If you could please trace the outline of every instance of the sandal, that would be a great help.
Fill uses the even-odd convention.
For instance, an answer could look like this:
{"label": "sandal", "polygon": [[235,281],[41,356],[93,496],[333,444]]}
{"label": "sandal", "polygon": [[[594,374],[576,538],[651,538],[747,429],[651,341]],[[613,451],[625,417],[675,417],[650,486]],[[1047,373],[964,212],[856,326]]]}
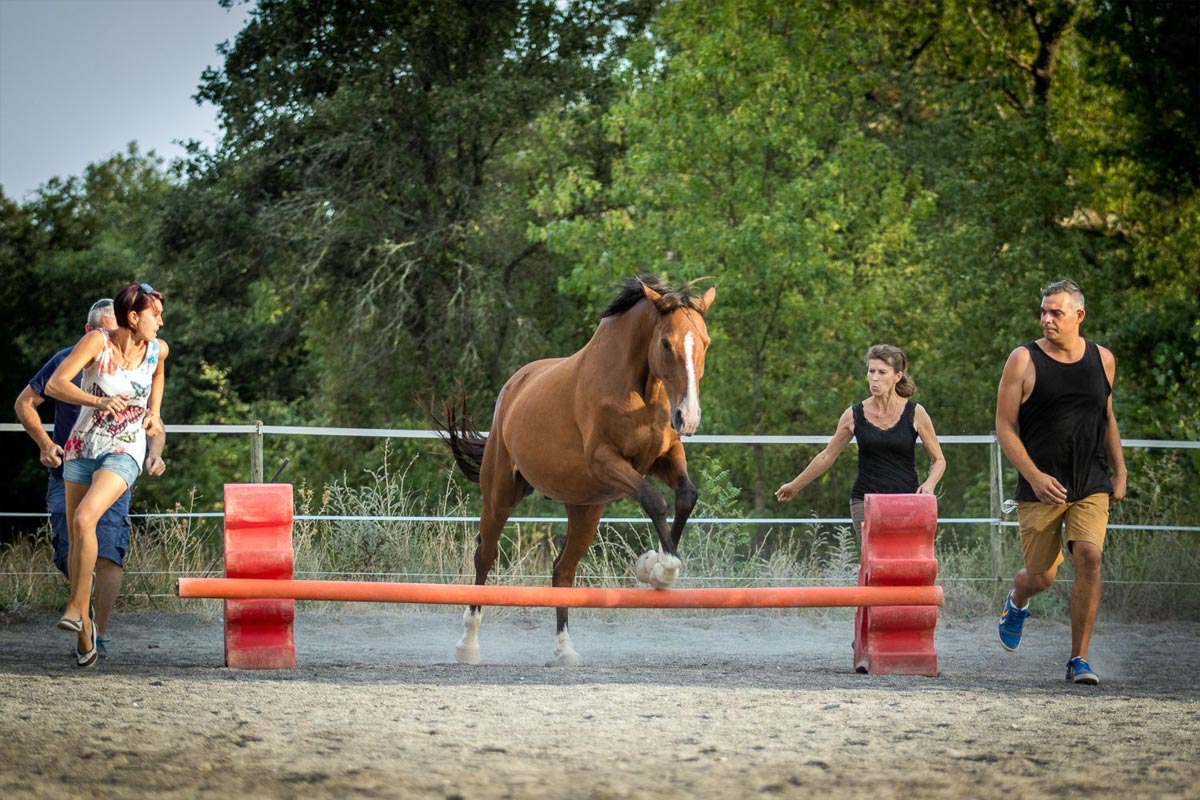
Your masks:
{"label": "sandal", "polygon": [[57,628],[77,633],[82,632],[82,618],[78,619],[70,618],[64,615],[57,623]]}
{"label": "sandal", "polygon": [[97,647],[97,634],[95,625],[93,624],[91,630],[91,645],[90,650],[86,653],[80,653],[76,649],[76,666],[83,668],[94,666],[98,662],[99,658]]}

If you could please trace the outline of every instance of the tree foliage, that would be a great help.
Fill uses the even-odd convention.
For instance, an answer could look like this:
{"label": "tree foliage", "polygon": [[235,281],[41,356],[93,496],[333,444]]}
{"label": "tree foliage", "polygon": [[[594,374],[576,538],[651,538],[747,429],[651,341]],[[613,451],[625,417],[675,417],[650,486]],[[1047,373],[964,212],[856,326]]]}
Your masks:
{"label": "tree foliage", "polygon": [[263,0],[234,44],[226,48],[224,69],[206,72],[197,98],[217,103],[227,135],[221,149],[203,171],[212,192],[235,206],[255,246],[239,252],[240,269],[260,283],[254,306],[266,302],[287,339],[301,338],[319,411],[350,422],[392,423],[411,418],[413,393],[448,384],[447,376],[460,375],[471,388],[492,387],[524,353],[521,327],[520,318],[537,327],[530,309],[555,304],[553,264],[525,236],[529,182],[520,175],[527,129],[544,110],[602,100],[624,37],[638,29],[646,9],[639,3],[476,2],[313,4]]}
{"label": "tree foliage", "polygon": [[[1067,275],[1082,283],[1089,303],[1085,334],[1112,348],[1119,359],[1117,410],[1127,436],[1200,438],[1200,273],[1194,263],[1200,244],[1200,113],[1196,98],[1200,21],[1187,3],[1171,0],[936,0],[824,3],[711,0],[600,2],[301,2],[257,0],[246,27],[202,77],[196,98],[217,104],[226,135],[215,153],[195,149],[169,172],[133,151],[66,181],[54,181],[23,206],[4,198],[0,303],[16,345],[3,355],[5,376],[29,374],[76,326],[69,308],[86,308],[98,286],[148,274],[168,293],[169,420],[403,426],[423,424],[413,398],[463,382],[482,411],[514,368],[528,359],[570,352],[586,340],[618,277],[645,272],[718,286],[705,390],[706,433],[830,433],[840,411],[863,396],[861,355],[881,340],[905,347],[922,400],[942,434],[990,431],[998,376],[1008,350],[1039,335],[1034,315],[1041,285]],[[705,452],[749,509],[764,510],[772,489],[813,453],[763,448]],[[294,457],[293,481],[360,470],[368,445],[295,443],[273,455]],[[951,448],[945,494],[951,507],[978,510],[987,490],[984,461]],[[237,469],[242,442],[173,443],[205,482]],[[805,494],[821,514],[842,511],[847,484],[842,470]],[[177,497],[186,485],[167,482],[161,498]]]}
{"label": "tree foliage", "polygon": [[[132,142],[124,152],[88,166],[82,176],[51,179],[21,205],[0,194],[0,318],[9,332],[0,359],[0,388],[11,403],[45,362],[60,349],[73,345],[83,335],[88,311],[96,299],[113,296],[120,285],[132,281],[153,280],[157,206],[170,184],[155,153],[142,154]],[[38,461],[36,448],[22,436],[16,458],[6,459],[0,470],[0,507],[26,511],[44,508],[45,472]]]}

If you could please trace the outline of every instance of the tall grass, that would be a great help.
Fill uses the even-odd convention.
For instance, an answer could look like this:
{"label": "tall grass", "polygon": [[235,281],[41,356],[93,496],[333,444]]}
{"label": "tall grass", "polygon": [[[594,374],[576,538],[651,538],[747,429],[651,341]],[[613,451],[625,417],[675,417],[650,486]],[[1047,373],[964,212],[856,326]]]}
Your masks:
{"label": "tall grass", "polygon": [[[858,539],[847,526],[810,525],[759,530],[750,525],[701,523],[704,518],[737,516],[738,489],[716,461],[700,459],[692,468],[702,499],[679,547],[684,564],[680,587],[767,585],[848,585],[856,582],[859,556]],[[297,578],[387,580],[422,582],[474,582],[475,524],[389,520],[300,520],[294,526],[295,568]],[[1200,619],[1200,592],[1194,584],[1200,574],[1200,535],[1115,530],[1109,534],[1105,557],[1102,615],[1117,620]],[[219,613],[219,604],[177,600],[173,592],[177,577],[222,574],[221,520],[166,516],[134,519],[120,608]],[[380,465],[357,484],[345,478],[318,488],[301,485],[296,488],[296,515],[360,517],[471,516],[478,499],[447,473],[440,493],[432,496],[409,477],[416,459],[398,466],[385,448]],[[995,575],[987,527],[941,529],[935,544],[947,600],[943,615],[961,618],[992,616],[1021,563],[1015,528],[1005,528],[1001,575]],[[33,535],[0,548],[0,612],[62,608],[66,601],[66,581],[53,569],[48,527],[44,526]],[[507,525],[489,583],[546,585],[565,533],[565,524],[527,523]],[[633,586],[633,565],[639,554],[657,544],[649,525],[605,524],[578,568],[577,586]],[[1131,497],[1114,511],[1113,522],[1137,519],[1141,524],[1166,524],[1179,519],[1178,464],[1167,456],[1139,462]],[[1042,616],[1065,618],[1072,574],[1069,558],[1053,588],[1034,600]],[[181,514],[195,506],[195,496],[173,510]]]}

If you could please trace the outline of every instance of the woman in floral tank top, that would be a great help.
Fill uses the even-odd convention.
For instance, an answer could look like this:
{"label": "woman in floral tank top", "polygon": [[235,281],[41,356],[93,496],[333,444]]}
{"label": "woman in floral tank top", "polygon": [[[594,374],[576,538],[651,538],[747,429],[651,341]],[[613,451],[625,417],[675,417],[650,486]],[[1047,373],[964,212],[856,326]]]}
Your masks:
{"label": "woman in floral tank top", "polygon": [[[85,335],[48,381],[45,392],[57,400],[81,406],[79,417],[65,446],[63,470],[69,543],[68,568],[71,586],[70,598],[57,627],[78,633],[76,664],[82,667],[92,666],[97,660],[95,627],[90,618],[91,583],[97,555],[96,524],[105,511],[132,485],[140,473],[146,452],[146,436],[163,433],[160,415],[168,344],[156,336],[163,323],[163,295],[145,283],[125,285],[113,302],[119,328],[114,331],[93,330]],[[81,388],[72,382],[82,372]]]}

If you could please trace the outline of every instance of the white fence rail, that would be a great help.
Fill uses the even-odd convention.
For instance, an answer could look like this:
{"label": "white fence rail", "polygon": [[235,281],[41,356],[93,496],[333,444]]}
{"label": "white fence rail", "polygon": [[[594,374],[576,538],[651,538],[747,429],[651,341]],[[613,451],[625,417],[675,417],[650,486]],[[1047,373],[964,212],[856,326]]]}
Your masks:
{"label": "white fence rail", "polygon": [[[264,442],[266,436],[305,436],[404,439],[438,439],[439,432],[421,429],[354,428],[264,425],[258,422],[252,424],[228,425],[170,425],[168,434],[242,435],[248,437],[252,482],[262,482]],[[1017,522],[1005,519],[1009,504],[1004,501],[1003,464],[998,442],[994,434],[981,435],[948,435],[938,437],[943,445],[987,445],[989,449],[990,508],[987,516],[939,517],[940,525],[984,524],[989,525],[993,566],[996,576],[1002,573],[1002,528],[1018,526]],[[831,437],[823,435],[697,435],[686,438],[685,444],[748,445],[826,445]],[[294,519],[305,521],[354,522],[477,523],[478,516],[398,515],[296,515]],[[785,526],[850,525],[850,518],[786,517],[752,518],[730,517],[694,517],[688,522],[700,525],[735,524]],[[1200,442],[1183,440],[1122,439],[1123,448],[1200,450]],[[1188,534],[1200,532],[1200,525],[1109,524],[1110,530]],[[135,518],[223,518],[222,512],[167,512],[131,514]],[[509,517],[509,523],[566,524],[566,517],[522,517]],[[607,524],[645,524],[651,521],[643,517],[605,517],[600,521]],[[0,517],[46,517],[45,512],[0,512]],[[24,432],[20,424],[0,423],[0,432]],[[997,578],[943,578],[943,580],[992,581]]]}
{"label": "white fence rail", "polygon": [[[263,478],[263,445],[265,436],[302,436],[413,439],[439,439],[439,432],[423,429],[351,428],[308,426],[273,426],[257,422],[253,424],[223,425],[203,425],[181,424],[168,426],[169,434],[245,435],[250,438],[251,470],[252,482],[261,482]],[[939,437],[939,442],[948,445],[989,445],[993,457],[989,460],[992,501],[989,516],[939,517],[939,525],[987,524],[996,528],[1017,526],[1016,522],[1005,519],[1000,451],[995,434],[981,435],[948,435]],[[769,445],[825,445],[832,437],[824,435],[696,435],[687,438],[684,444]],[[690,521],[699,524],[740,524],[794,526],[851,523],[848,517],[825,518],[809,517],[731,518],[695,517]],[[298,515],[296,519],[339,521],[422,522],[478,522],[478,516],[370,516]],[[1200,449],[1200,442],[1177,440],[1122,439],[1123,448],[1170,449]],[[1108,527],[1114,530],[1152,531],[1189,533],[1200,532],[1200,526],[1121,524],[1113,524]],[[220,512],[167,512],[135,514],[130,516],[144,518],[163,517],[186,518],[222,517]],[[566,523],[566,517],[511,517],[512,523]],[[609,524],[650,522],[644,517],[607,517],[600,521]],[[29,517],[46,516],[44,512],[0,512],[0,517]],[[0,423],[0,432],[23,432],[23,427],[14,423]]]}

